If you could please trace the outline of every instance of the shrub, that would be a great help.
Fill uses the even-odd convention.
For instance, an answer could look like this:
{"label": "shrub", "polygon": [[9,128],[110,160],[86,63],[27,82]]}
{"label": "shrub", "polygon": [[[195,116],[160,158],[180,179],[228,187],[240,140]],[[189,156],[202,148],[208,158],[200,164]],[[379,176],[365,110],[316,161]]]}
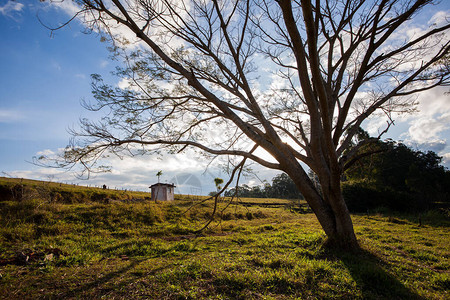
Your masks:
{"label": "shrub", "polygon": [[427,202],[417,195],[415,194],[402,191],[397,191],[390,188],[380,187],[368,181],[351,181],[342,183],[342,188],[343,196],[348,208],[351,212],[360,213],[374,210],[380,207],[388,208],[392,210],[406,212],[416,211],[420,210],[427,209]]}
{"label": "shrub", "polygon": [[38,194],[35,189],[27,185],[16,183],[18,184],[4,184],[0,185],[0,201],[21,201],[28,200],[34,198],[38,196]]}
{"label": "shrub", "polygon": [[383,199],[379,191],[372,187],[361,182],[345,182],[342,186],[342,190],[343,196],[348,208],[352,212],[359,212],[359,213],[374,209],[379,206],[384,206],[387,204],[383,203]]}

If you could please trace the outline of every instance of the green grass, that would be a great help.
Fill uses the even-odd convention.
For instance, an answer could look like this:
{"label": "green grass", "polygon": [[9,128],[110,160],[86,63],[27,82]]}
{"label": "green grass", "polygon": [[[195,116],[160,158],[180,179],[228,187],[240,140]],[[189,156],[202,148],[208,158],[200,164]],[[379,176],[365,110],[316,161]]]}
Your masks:
{"label": "green grass", "polygon": [[51,202],[65,203],[67,204],[93,202],[105,202],[117,200],[126,200],[137,199],[141,200],[150,199],[150,193],[143,192],[109,189],[104,189],[96,187],[91,187],[35,180],[0,177],[0,201],[11,200],[18,200],[16,201],[39,199]]}
{"label": "green grass", "polygon": [[[354,225],[362,250],[356,253],[334,251],[324,246],[325,236],[312,213],[300,213],[287,207],[268,208],[256,205],[249,207],[233,204],[217,216],[208,228],[200,233],[195,232],[210,218],[213,204],[210,200],[192,207],[192,200],[177,200],[170,203],[133,202],[87,203],[56,203],[41,199],[29,199],[22,201],[0,201],[0,285],[0,299],[45,298],[65,299],[70,298],[95,299],[294,299],[449,299],[450,285],[449,217],[433,212],[422,215],[422,227],[418,223],[414,215],[353,215]],[[30,257],[27,263],[20,264],[21,253]],[[219,212],[228,204],[224,202],[219,204]]]}

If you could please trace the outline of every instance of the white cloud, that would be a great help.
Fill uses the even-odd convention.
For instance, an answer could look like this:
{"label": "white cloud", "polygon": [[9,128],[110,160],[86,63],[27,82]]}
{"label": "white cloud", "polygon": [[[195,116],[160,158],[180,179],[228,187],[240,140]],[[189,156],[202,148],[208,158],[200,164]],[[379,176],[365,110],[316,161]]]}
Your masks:
{"label": "white cloud", "polygon": [[109,64],[110,63],[106,60],[101,60],[99,65],[101,69],[102,68],[106,68]]}
{"label": "white cloud", "polygon": [[48,3],[49,7],[57,8],[60,9],[69,15],[72,16],[79,12],[80,11],[80,7],[74,3],[76,2],[74,1],[53,1],[55,2],[50,2]]}
{"label": "white cloud", "polygon": [[442,140],[440,133],[450,128],[450,113],[446,113],[436,118],[430,118],[426,116],[416,119],[410,122],[411,126],[409,127],[408,134],[409,138],[415,142],[420,143],[441,142]]}
{"label": "white cloud", "polygon": [[[396,124],[404,123],[408,124],[408,128],[404,135],[406,137],[413,140],[417,143],[421,143],[442,140],[450,137],[445,138],[441,134],[450,128],[450,98],[448,94],[448,87],[439,87],[421,93],[417,95],[417,112],[408,114],[393,114],[393,118]],[[384,129],[386,125],[386,117],[381,115],[379,116],[374,116],[368,120],[367,124],[365,127],[370,134],[374,135]]]}
{"label": "white cloud", "polygon": [[380,133],[384,131],[388,125],[386,116],[382,116],[376,115],[378,116],[373,116],[368,119],[367,124],[368,125],[364,126],[366,131],[368,132],[370,136],[379,137]]}
{"label": "white cloud", "polygon": [[[103,12],[101,23],[93,18],[98,18],[97,13],[86,12],[77,16],[77,19],[86,26],[90,26],[96,24],[92,29],[97,32],[101,31],[114,38],[115,45],[119,45],[129,50],[135,50],[139,48],[146,48],[145,43],[140,39],[127,27],[120,24]],[[161,48],[166,48],[170,51],[183,45],[183,40],[175,36],[166,29],[157,18],[152,20],[153,26],[148,26],[149,34],[153,36],[154,40],[158,42]],[[183,26],[175,23],[183,24],[183,19],[187,18],[190,10],[191,1],[184,1],[180,3],[176,0],[165,5],[171,5],[171,9],[177,9],[177,14],[172,14],[172,25],[177,26]],[[125,9],[132,15],[134,15],[134,20],[139,27],[144,27],[147,22],[142,4],[136,0],[131,0],[124,3]],[[78,5],[74,4],[74,1],[56,1],[49,3],[50,7],[56,8],[61,10],[72,17],[82,10]],[[105,1],[107,9],[118,16],[122,17],[122,13],[109,1]],[[152,7],[158,9],[164,14],[165,6],[163,5]]]}
{"label": "white cloud", "polygon": [[[101,162],[112,166],[112,171],[108,173],[91,174],[90,180],[81,180],[75,176],[78,174],[76,170],[67,171],[62,169],[48,168],[41,168],[35,167],[31,170],[22,170],[8,171],[7,175],[13,177],[40,180],[79,184],[86,186],[101,186],[105,183],[109,188],[116,189],[122,189],[148,191],[151,184],[155,183],[159,180],[156,175],[158,171],[162,170],[163,174],[160,179],[161,182],[174,183],[176,186],[176,193],[194,195],[207,195],[210,191],[215,191],[214,178],[218,177],[224,179],[225,183],[229,178],[229,175],[225,173],[216,165],[208,165],[209,161],[198,156],[194,151],[188,150],[184,153],[160,156],[151,155],[120,158],[113,156]],[[251,166],[255,175],[251,175],[241,177],[240,184],[246,183],[252,185],[258,185],[262,183],[262,179],[271,182],[272,177],[281,172],[272,170],[254,164]],[[36,153],[37,157],[44,155],[51,158],[55,158],[63,149],[56,150],[46,149]]]}
{"label": "white cloud", "polygon": [[180,170],[190,170],[193,172],[202,172],[206,166],[205,162],[202,163],[196,155],[189,151],[191,153],[167,155],[161,156],[150,155],[144,156],[124,157],[121,159],[115,156],[108,159],[108,163],[112,165],[114,169],[113,173],[120,175],[130,172],[134,172],[134,170],[139,169],[141,173],[145,173],[156,174],[159,170],[163,170],[163,172],[176,172]]}
{"label": "white cloud", "polygon": [[[57,153],[52,150],[48,149],[47,149],[40,151],[36,153],[36,156],[44,156],[53,158],[55,157]],[[59,151],[60,153],[63,149],[61,148],[57,150]]]}
{"label": "white cloud", "polygon": [[398,118],[399,122],[403,122],[408,124],[408,130],[403,135],[406,143],[416,146],[422,150],[432,150],[442,155],[449,151],[446,147],[450,142],[450,100],[447,87],[440,87],[424,92],[418,95],[418,112],[413,114],[405,115]]}
{"label": "white cloud", "polygon": [[[161,170],[164,172],[160,182],[176,183],[178,193],[195,195],[206,194],[215,189],[213,179],[216,177],[221,177],[227,180],[227,175],[221,175],[218,168],[208,167],[208,162],[200,158],[192,151],[187,151],[187,153],[160,156],[152,155],[128,157],[120,158],[116,156],[112,156],[107,159],[103,159],[101,164],[113,166],[111,172],[91,174],[90,180],[82,180],[76,177],[80,174],[80,169],[67,171],[62,169],[48,168],[43,167],[25,171],[19,170],[7,172],[9,176],[20,178],[27,178],[39,180],[47,180],[51,177],[53,181],[72,183],[77,183],[82,185],[101,186],[104,184],[111,188],[135,190],[148,191],[148,187],[158,180],[156,173]],[[45,156],[53,160],[65,150],[61,148],[56,150],[46,149],[36,153],[35,157]]]}
{"label": "white cloud", "polygon": [[439,11],[432,16],[428,23],[428,25],[433,26],[441,26],[447,24],[449,19],[450,13],[450,11]]}
{"label": "white cloud", "polygon": [[[105,26],[100,24],[103,23],[108,27],[108,33],[112,34],[115,38],[115,43],[121,44],[125,46],[129,49],[134,49],[138,47],[139,41],[135,34],[130,30],[124,26],[117,25],[117,22],[111,19],[105,14],[103,17],[102,22],[94,22],[98,25]],[[69,17],[73,17],[82,10],[80,6],[76,5],[74,1],[57,1],[55,2],[50,2],[49,6],[60,10],[67,14]],[[86,13],[82,14],[79,14],[77,18],[81,23],[88,24],[92,24],[97,16],[90,13]],[[91,28],[95,30],[94,31],[98,32],[98,28]]]}
{"label": "white cloud", "polygon": [[24,120],[25,118],[25,114],[22,112],[15,110],[10,110],[0,109],[0,123],[12,123]]}
{"label": "white cloud", "polygon": [[442,155],[443,159],[443,164],[447,166],[448,167],[450,167],[450,153],[446,153]]}
{"label": "white cloud", "polygon": [[132,83],[130,79],[126,78],[122,78],[117,84],[117,87],[123,90],[132,89]]}
{"label": "white cloud", "polygon": [[16,12],[20,12],[24,7],[25,6],[21,3],[14,1],[9,0],[5,5],[1,6],[0,7],[0,14],[4,15],[5,16],[10,16],[10,14]]}
{"label": "white cloud", "polygon": [[[442,115],[446,113],[450,113],[450,102],[449,87],[440,87],[439,88],[435,88],[425,92],[419,94],[417,101],[419,102],[418,106],[419,114],[424,115],[430,117],[434,115]],[[412,118],[416,118],[416,113],[411,115],[405,115],[405,119]]]}
{"label": "white cloud", "polygon": [[[389,137],[397,141],[401,140],[406,144],[421,151],[433,151],[443,157],[442,164],[450,169],[450,98],[448,94],[448,87],[439,87],[419,94],[417,99],[418,103],[418,112],[412,114],[396,115],[394,119],[396,126],[392,127],[385,137]],[[381,116],[375,117],[370,118],[364,127],[372,136],[377,136],[386,126],[386,117]]]}

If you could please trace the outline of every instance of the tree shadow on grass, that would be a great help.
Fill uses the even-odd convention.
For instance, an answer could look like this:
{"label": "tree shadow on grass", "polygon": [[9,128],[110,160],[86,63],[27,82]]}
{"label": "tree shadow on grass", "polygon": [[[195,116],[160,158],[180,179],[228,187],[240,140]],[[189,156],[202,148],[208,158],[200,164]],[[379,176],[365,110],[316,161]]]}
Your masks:
{"label": "tree shadow on grass", "polygon": [[366,250],[361,249],[357,252],[351,253],[346,252],[330,251],[330,255],[334,258],[340,260],[346,266],[357,286],[361,291],[364,299],[425,299],[425,298],[408,289],[401,281],[389,272],[387,270],[389,267],[384,261]]}
{"label": "tree shadow on grass", "polygon": [[[83,296],[98,297],[104,296],[120,287],[130,283],[134,280],[132,275],[135,270],[139,269],[139,265],[152,258],[170,255],[169,251],[175,251],[181,257],[187,256],[191,250],[189,246],[182,243],[176,243],[170,247],[165,248],[161,248],[159,244],[153,245],[147,241],[126,241],[100,250],[105,255],[114,254],[114,258],[107,259],[110,263],[101,270],[95,271],[102,275],[97,278],[81,284],[77,288],[67,291],[62,298],[67,298]],[[166,266],[146,271],[146,275],[150,275],[155,274],[169,267],[167,264]],[[116,257],[123,257],[127,260],[131,258],[129,261],[125,262]],[[126,278],[121,278],[126,274]]]}
{"label": "tree shadow on grass", "polygon": [[[128,272],[136,268],[143,260],[133,260],[126,265],[113,271],[103,275],[92,281],[87,282],[80,285],[77,288],[68,290],[62,297],[63,299],[68,298],[75,297],[79,297],[83,295],[87,295],[92,294],[93,289],[99,291],[94,293],[106,294],[111,288],[107,285],[112,282],[119,277]],[[101,296],[100,294],[96,296]]]}
{"label": "tree shadow on grass", "polygon": [[[140,271],[139,266],[148,262],[148,258],[136,259],[134,258],[124,264],[116,260],[112,261],[106,269],[96,271],[100,276],[93,280],[90,280],[80,284],[75,289],[70,289],[64,293],[58,295],[58,299],[70,299],[74,298],[79,299],[100,299],[112,294],[119,298],[134,298],[128,293],[132,291],[123,288],[128,286],[144,275],[147,276],[152,276],[169,268],[173,265],[170,264],[154,268],[150,270]],[[114,267],[115,264],[121,265],[118,267]]]}

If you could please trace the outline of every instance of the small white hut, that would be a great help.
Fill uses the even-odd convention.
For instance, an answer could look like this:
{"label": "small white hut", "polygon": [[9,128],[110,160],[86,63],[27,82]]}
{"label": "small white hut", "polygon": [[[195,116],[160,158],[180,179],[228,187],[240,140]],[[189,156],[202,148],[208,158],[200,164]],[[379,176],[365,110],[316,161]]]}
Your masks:
{"label": "small white hut", "polygon": [[151,192],[151,200],[154,201],[158,200],[163,201],[175,200],[174,199],[174,191],[175,185],[173,184],[161,183],[157,183],[150,186]]}

